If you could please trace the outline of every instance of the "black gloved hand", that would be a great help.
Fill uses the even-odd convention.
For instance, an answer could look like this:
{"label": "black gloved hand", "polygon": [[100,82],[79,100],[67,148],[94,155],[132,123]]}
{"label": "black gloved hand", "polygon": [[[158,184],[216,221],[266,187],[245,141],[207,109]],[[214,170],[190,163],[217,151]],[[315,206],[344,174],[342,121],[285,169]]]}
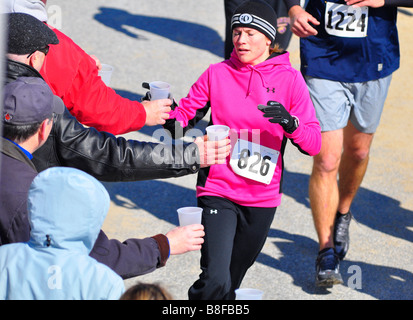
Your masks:
{"label": "black gloved hand", "polygon": [[283,127],[284,131],[290,134],[296,130],[298,126],[298,120],[292,116],[290,114],[281,103],[274,101],[268,101],[266,105],[258,105],[258,109],[264,113],[264,117],[269,118],[269,122],[274,123],[278,123]]}
{"label": "black gloved hand", "polygon": [[[141,101],[150,101],[151,99],[150,91],[147,91],[145,95],[145,96],[142,97]],[[143,82],[142,85],[143,88],[149,90],[150,90],[150,87],[148,82]]]}

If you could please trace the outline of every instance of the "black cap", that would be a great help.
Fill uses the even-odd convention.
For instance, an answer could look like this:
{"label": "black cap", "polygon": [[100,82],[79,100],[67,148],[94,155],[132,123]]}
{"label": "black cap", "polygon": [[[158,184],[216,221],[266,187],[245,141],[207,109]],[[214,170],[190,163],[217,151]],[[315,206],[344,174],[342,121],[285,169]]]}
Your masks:
{"label": "black cap", "polygon": [[231,26],[232,30],[237,27],[242,27],[255,29],[259,31],[265,35],[274,43],[276,34],[277,24],[277,16],[274,10],[271,6],[266,3],[262,1],[246,1],[237,8],[234,13],[232,19]]}
{"label": "black cap", "polygon": [[14,54],[29,54],[37,50],[42,49],[51,44],[58,44],[59,41],[55,33],[45,24],[36,18],[28,14],[22,13],[11,13],[7,15],[8,39],[7,44],[8,48],[7,52]]}
{"label": "black cap", "polygon": [[15,125],[27,125],[36,123],[40,123],[46,119],[50,118],[53,114],[63,114],[65,107],[62,100],[53,94],[50,88],[43,79],[34,77],[22,77],[5,85],[4,90],[3,122]]}

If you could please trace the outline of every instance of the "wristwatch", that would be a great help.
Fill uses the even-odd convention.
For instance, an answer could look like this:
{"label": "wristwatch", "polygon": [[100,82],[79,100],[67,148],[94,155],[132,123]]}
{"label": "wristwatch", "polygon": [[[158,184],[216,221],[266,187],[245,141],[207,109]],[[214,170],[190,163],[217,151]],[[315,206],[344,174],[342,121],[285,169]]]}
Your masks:
{"label": "wristwatch", "polygon": [[299,120],[296,116],[292,116],[292,117],[294,120],[294,122],[295,128],[298,128],[299,124]]}

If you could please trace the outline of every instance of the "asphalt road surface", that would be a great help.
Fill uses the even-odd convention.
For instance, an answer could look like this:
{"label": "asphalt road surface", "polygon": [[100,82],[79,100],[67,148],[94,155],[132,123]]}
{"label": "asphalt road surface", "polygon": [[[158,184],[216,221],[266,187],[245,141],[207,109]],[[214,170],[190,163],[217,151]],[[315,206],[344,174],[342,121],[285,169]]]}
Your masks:
{"label": "asphalt road surface", "polygon": [[[313,159],[301,155],[290,143],[286,149],[284,195],[282,203],[277,212],[265,245],[255,264],[251,267],[241,286],[264,290],[264,300],[286,299],[320,300],[327,299],[413,299],[413,293],[413,155],[412,151],[413,131],[411,120],[413,113],[412,76],[412,35],[413,9],[402,9],[399,13],[399,27],[402,59],[400,69],[395,73],[380,126],[373,144],[368,171],[352,208],[356,220],[351,223],[351,248],[341,267],[344,284],[325,289],[316,288],[314,284],[315,266],[318,244],[308,200],[308,182]],[[174,97],[178,100],[186,95],[190,87],[208,66],[223,59],[225,26],[223,1],[165,0],[139,1],[115,0],[70,0],[48,0],[49,21],[68,35],[88,53],[96,55],[101,61],[115,67],[111,85],[121,96],[138,100],[146,93],[141,84],[146,81],[162,80],[171,83]],[[181,178],[129,183],[105,183],[112,200],[111,208],[103,228],[109,236],[121,240],[131,237],[145,237],[168,231],[178,224],[176,208],[195,204],[195,187],[196,175]],[[139,281],[159,283],[169,291],[175,299],[187,299],[187,290],[199,276],[199,251],[172,257],[166,266],[150,274],[124,281],[127,287]],[[139,132],[127,134],[127,138],[152,141],[155,128],[144,128]],[[293,37],[289,49],[293,66],[299,68],[298,38]],[[199,128],[206,125],[204,120]]]}

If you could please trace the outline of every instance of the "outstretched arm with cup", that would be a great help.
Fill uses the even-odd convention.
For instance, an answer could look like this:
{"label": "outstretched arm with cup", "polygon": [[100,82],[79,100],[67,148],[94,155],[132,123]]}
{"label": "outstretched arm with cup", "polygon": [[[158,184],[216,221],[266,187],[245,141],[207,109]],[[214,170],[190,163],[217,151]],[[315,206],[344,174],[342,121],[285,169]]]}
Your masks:
{"label": "outstretched arm with cup", "polygon": [[141,102],[145,110],[146,118],[145,125],[150,126],[161,125],[165,124],[166,121],[169,117],[169,112],[171,111],[171,107],[172,101],[168,99],[159,99],[161,100],[147,101],[143,101]]}
{"label": "outstretched arm with cup", "polygon": [[216,164],[226,164],[226,158],[229,156],[231,147],[229,138],[217,141],[209,141],[207,135],[204,136],[196,138],[194,142],[198,147],[200,156],[200,168],[208,167],[208,166]]}
{"label": "outstretched arm with cup", "polygon": [[[206,135],[198,137],[194,140],[194,144],[198,147],[200,158],[200,166],[201,168],[216,164],[222,164],[226,162],[226,158],[229,154],[231,148],[229,139],[225,139],[218,141],[209,141]],[[201,119],[206,113],[196,112],[197,116],[192,119],[192,123],[184,129],[179,122],[174,119],[166,120],[163,126],[166,131],[170,133],[173,138],[177,139],[182,137],[185,131],[194,126],[197,120]],[[146,101],[152,101],[153,94],[151,90],[151,83],[143,82],[142,87],[149,90],[143,98],[143,103]],[[167,95],[171,102],[171,111],[175,110],[178,106],[169,90]],[[153,100],[156,101],[163,101],[161,100]],[[204,110],[207,110],[205,106]]]}
{"label": "outstretched arm with cup", "polygon": [[[60,31],[51,27],[59,39],[59,45],[51,47],[40,72],[55,94],[61,97],[68,109],[81,123],[99,130],[109,132],[116,135],[138,130],[145,126],[152,126],[164,123],[168,112],[165,108],[170,106],[169,101],[158,101],[143,103],[122,97],[104,83],[98,73],[99,67],[95,57],[91,56],[84,51],[71,39]],[[62,78],[62,74],[67,75]]]}
{"label": "outstretched arm with cup", "polygon": [[[165,82],[156,81],[151,83],[146,82],[142,83],[142,87],[149,90],[142,99],[142,105],[144,106],[147,116],[146,121],[146,125],[150,126],[159,125],[164,125],[169,116],[173,102],[173,98],[169,93],[169,84]],[[155,86],[157,83],[164,84],[165,88],[159,88],[151,89],[151,87]],[[158,92],[158,95],[153,94],[154,91]],[[152,95],[154,96],[152,99]]]}
{"label": "outstretched arm with cup", "polygon": [[200,250],[204,240],[203,238],[205,234],[204,231],[204,226],[201,224],[193,224],[181,227],[177,227],[173,229],[166,234],[169,243],[170,249],[170,254],[175,255],[182,254],[191,251]]}
{"label": "outstretched arm with cup", "polygon": [[174,255],[183,254],[190,251],[200,250],[203,241],[204,233],[204,227],[200,224],[195,224],[182,227],[176,227],[165,234],[158,234],[154,236],[141,239],[133,238],[128,239],[122,242],[115,239],[109,239],[105,233],[101,230],[90,255],[98,261],[108,266],[117,273],[124,279],[146,274],[166,265],[166,263],[170,255]]}

